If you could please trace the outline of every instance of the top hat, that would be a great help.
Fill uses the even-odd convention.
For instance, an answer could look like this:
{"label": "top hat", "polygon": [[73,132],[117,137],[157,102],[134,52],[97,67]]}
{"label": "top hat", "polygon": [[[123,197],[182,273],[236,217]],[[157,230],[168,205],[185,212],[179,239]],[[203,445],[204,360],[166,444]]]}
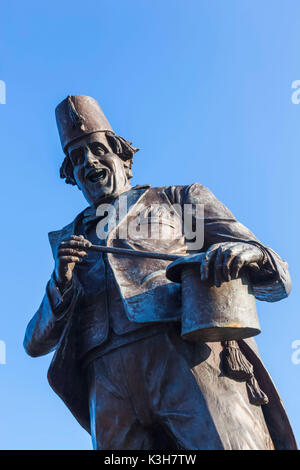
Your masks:
{"label": "top hat", "polygon": [[240,277],[227,282],[223,282],[220,286],[216,287],[211,274],[206,282],[200,279],[200,265],[206,253],[199,253],[192,256],[182,257],[167,266],[166,277],[173,282],[181,283],[181,302],[182,306],[181,327],[182,338],[189,341],[212,342],[238,340],[254,336],[260,333],[260,327],[257,315],[254,293],[246,272],[241,272]]}
{"label": "top hat", "polygon": [[55,111],[58,130],[63,150],[66,151],[67,146],[74,141],[95,132],[104,132],[108,131],[114,133],[109,123],[97,101],[91,97],[82,95],[77,95],[73,96],[69,96],[65,99],[57,106]]}

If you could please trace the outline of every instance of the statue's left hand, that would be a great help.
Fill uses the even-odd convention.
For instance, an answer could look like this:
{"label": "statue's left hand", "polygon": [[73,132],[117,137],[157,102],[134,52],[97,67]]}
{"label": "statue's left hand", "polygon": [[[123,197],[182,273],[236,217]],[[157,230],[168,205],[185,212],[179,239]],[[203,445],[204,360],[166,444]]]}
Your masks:
{"label": "statue's left hand", "polygon": [[207,280],[209,275],[213,273],[214,284],[219,287],[222,283],[239,277],[240,270],[244,267],[252,263],[258,263],[262,261],[264,257],[263,251],[258,248],[257,246],[245,243],[235,242],[226,242],[212,245],[206,252],[200,267],[201,280]]}

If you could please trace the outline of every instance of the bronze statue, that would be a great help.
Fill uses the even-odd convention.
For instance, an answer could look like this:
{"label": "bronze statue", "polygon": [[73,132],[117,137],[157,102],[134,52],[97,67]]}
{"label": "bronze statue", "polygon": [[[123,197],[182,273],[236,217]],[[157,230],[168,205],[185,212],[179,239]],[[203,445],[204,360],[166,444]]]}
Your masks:
{"label": "bronze statue", "polygon": [[[28,325],[24,341],[26,352],[34,358],[56,350],[48,374],[50,384],[79,422],[91,434],[94,449],[150,449],[296,449],[296,442],[280,398],[260,358],[252,336],[260,331],[255,319],[241,328],[240,320],[230,320],[232,302],[229,294],[221,294],[237,281],[258,299],[271,302],[277,301],[289,295],[291,286],[287,263],[268,247],[264,245],[205,187],[198,183],[187,186],[173,186],[152,188],[148,185],[131,187],[130,182],[133,157],[137,149],[129,142],[115,134],[96,101],[87,96],[68,96],[56,109],[57,124],[65,157],[60,172],[61,177],[81,190],[90,205],[62,230],[49,233],[55,264],[42,304]],[[191,320],[195,290],[209,282],[209,297],[213,291],[220,309],[226,304],[226,322],[220,326],[217,320],[198,336],[197,326],[188,324],[182,336],[183,304],[186,323]],[[183,230],[181,207],[204,205],[204,215],[193,212],[193,223],[203,223],[203,246],[193,252]],[[245,302],[241,323],[251,312],[254,304]],[[116,224],[99,207],[104,204],[108,211],[112,206]],[[145,236],[144,228],[151,218],[152,236]],[[198,305],[205,310],[208,301],[205,293]],[[196,278],[195,288],[188,294],[182,289],[188,289]],[[127,230],[133,222],[142,230]],[[119,204],[122,197],[126,199],[126,211]],[[170,264],[176,258],[184,259],[183,268],[181,261]]]}

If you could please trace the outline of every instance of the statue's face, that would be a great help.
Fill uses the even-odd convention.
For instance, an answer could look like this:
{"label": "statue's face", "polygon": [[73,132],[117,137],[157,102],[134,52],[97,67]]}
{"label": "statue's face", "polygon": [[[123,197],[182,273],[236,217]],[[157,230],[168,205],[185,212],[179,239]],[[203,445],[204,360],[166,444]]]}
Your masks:
{"label": "statue's face", "polygon": [[68,154],[73,166],[73,170],[74,178],[78,186],[82,191],[87,201],[92,205],[97,205],[109,197],[114,197],[130,188],[130,185],[125,170],[123,162],[112,150],[103,132],[98,132],[87,136],[68,146]]}

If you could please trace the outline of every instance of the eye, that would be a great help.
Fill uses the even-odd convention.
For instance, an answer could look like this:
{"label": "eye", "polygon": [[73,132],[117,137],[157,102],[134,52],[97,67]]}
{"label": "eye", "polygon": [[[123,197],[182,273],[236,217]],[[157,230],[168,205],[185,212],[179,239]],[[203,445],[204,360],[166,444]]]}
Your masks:
{"label": "eye", "polygon": [[108,152],[107,151],[101,144],[97,142],[94,142],[89,145],[89,147],[90,149],[94,155],[99,156],[103,155]]}
{"label": "eye", "polygon": [[74,167],[75,166],[82,164],[84,160],[84,151],[82,147],[75,149],[70,152],[69,156]]}

